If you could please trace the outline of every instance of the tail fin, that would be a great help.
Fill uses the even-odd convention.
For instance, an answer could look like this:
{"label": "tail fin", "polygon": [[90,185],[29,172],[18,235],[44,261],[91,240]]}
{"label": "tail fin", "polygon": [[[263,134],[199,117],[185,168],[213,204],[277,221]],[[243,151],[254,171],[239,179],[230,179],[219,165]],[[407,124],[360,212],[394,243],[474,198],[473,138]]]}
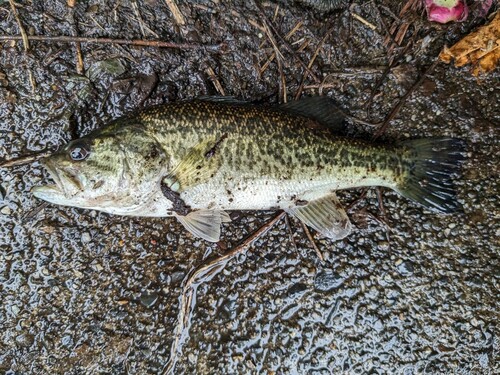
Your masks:
{"label": "tail fin", "polygon": [[459,139],[453,138],[431,138],[406,141],[400,144],[406,151],[404,158],[409,168],[407,178],[397,189],[402,195],[431,209],[442,212],[449,213],[461,210],[461,206],[457,199],[455,188],[453,182],[453,178],[457,176],[460,171],[460,167],[465,158],[464,152],[465,148],[465,142]]}

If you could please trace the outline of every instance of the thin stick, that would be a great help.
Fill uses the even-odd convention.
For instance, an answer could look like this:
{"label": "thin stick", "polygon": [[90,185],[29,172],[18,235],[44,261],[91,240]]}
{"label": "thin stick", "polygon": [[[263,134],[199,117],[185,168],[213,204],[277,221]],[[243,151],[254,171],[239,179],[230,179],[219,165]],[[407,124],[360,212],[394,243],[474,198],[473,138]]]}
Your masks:
{"label": "thin stick", "polygon": [[379,138],[387,129],[390,123],[399,112],[402,107],[411,94],[421,85],[428,74],[433,71],[436,66],[440,61],[436,59],[433,64],[428,67],[421,76],[410,88],[399,101],[386,118],[381,126],[378,131],[374,134],[373,139]]}
{"label": "thin stick", "polygon": [[28,73],[29,81],[31,85],[32,88],[32,92],[35,92],[37,87],[37,84],[35,78],[31,69],[28,69]]}
{"label": "thin stick", "polygon": [[132,1],[131,4],[138,21],[141,32],[142,37],[146,37],[143,25],[144,25],[144,23],[140,14],[136,1]]}
{"label": "thin stick", "polygon": [[287,101],[287,97],[286,80],[283,71],[282,62],[284,58],[279,49],[277,45],[276,41],[269,28],[268,23],[263,20],[265,22],[263,23],[265,30],[265,32],[274,50],[275,56],[276,54],[276,59],[280,76],[280,93],[283,97],[283,102],[286,103]]}
{"label": "thin stick", "polygon": [[266,18],[265,14],[258,4],[255,1],[255,5],[258,10],[262,20],[273,32],[288,52],[292,54],[292,55],[302,67],[304,69],[308,72],[315,82],[319,83],[320,81],[318,77],[311,71],[294,50],[290,44],[283,38],[271,22]]}
{"label": "thin stick", "polygon": [[297,254],[298,254],[298,249],[297,244],[294,237],[291,226],[290,221],[288,215],[285,215],[285,221],[286,225],[289,235],[291,241]]}
{"label": "thin stick", "polygon": [[[275,52],[274,51],[264,65],[260,68],[259,73],[261,75],[263,74],[270,64],[274,60],[276,56]],[[311,40],[307,39],[303,41],[303,42],[297,50],[297,52],[302,52],[309,45],[310,41]]]}
{"label": "thin stick", "polygon": [[347,205],[346,211],[350,211],[367,196],[368,188],[363,188],[363,189],[359,197],[348,206]]}
{"label": "thin stick", "polygon": [[[320,51],[324,44],[324,43],[329,36],[332,30],[333,29],[329,29],[318,45],[308,65],[308,68],[311,69]],[[295,100],[299,99],[302,93],[304,87],[305,81],[306,80],[309,73],[306,70],[303,75],[298,89],[295,96]]]}
{"label": "thin stick", "polygon": [[383,221],[385,225],[384,226],[386,230],[386,237],[389,243],[390,241],[390,236],[389,231],[390,233],[390,227],[388,223],[388,220],[385,208],[383,201],[382,192],[380,187],[376,187],[376,191],[379,208],[381,212],[381,217],[382,215],[381,221]]}
{"label": "thin stick", "polygon": [[[205,49],[210,52],[217,52],[226,47],[224,43],[212,45],[177,43],[152,40],[141,40],[135,39],[131,40],[125,39],[99,38],[67,36],[46,36],[37,35],[33,36],[27,36],[28,40],[37,41],[50,42],[55,43],[59,42],[64,43],[71,43],[80,42],[85,43],[108,44],[129,45],[162,48],[189,49]],[[17,40],[23,40],[22,36],[18,36],[0,35],[0,41]]]}
{"label": "thin stick", "polygon": [[134,1],[131,3],[137,18],[143,37],[146,37],[145,31],[147,31],[155,37],[159,39],[159,35],[155,32],[149,28],[142,18],[139,8],[136,1]]}
{"label": "thin stick", "polygon": [[301,221],[301,223],[308,238],[312,246],[321,262],[324,262],[324,260],[323,256],[321,252],[317,246],[312,236],[308,227]]}
{"label": "thin stick", "polygon": [[15,3],[13,0],[9,0],[10,5],[15,18],[21,33],[21,39],[23,40],[24,50],[27,52],[29,50],[29,46],[28,37],[26,32],[22,24],[16,8]]}
{"label": "thin stick", "polygon": [[1,162],[0,163],[0,168],[5,168],[18,166],[31,163],[42,158],[49,156],[54,152],[52,151],[42,151],[44,152],[40,152],[8,160]]}
{"label": "thin stick", "polygon": [[[10,5],[15,18],[21,33],[21,40],[23,41],[23,45],[25,52],[28,52],[29,48],[28,36],[23,26],[18,13],[17,10],[15,3],[13,0],[9,0]],[[30,82],[32,88],[32,92],[36,92],[36,81],[32,72],[31,69],[28,69],[29,82]]]}
{"label": "thin stick", "polygon": [[[78,74],[82,75],[84,72],[84,63],[82,51],[80,42],[76,42],[75,44],[76,56],[76,70]],[[74,15],[74,8],[76,5],[76,0],[68,0],[67,4],[70,9],[71,26],[72,26],[74,36],[75,35],[77,35],[77,30],[76,21]]]}
{"label": "thin stick", "polygon": [[[295,26],[285,37],[286,40],[288,40],[302,27],[303,23],[303,21],[299,21]],[[260,70],[260,71],[261,76],[262,74],[267,68],[274,59],[276,57],[276,53],[274,51],[265,63]],[[266,32],[266,28],[264,27],[263,26],[262,31]],[[264,42],[259,46],[261,47],[266,43]]]}
{"label": "thin stick", "polygon": [[188,334],[189,323],[196,299],[196,293],[198,286],[204,281],[208,281],[201,278],[208,276],[212,277],[223,268],[228,260],[245,251],[259,238],[269,231],[277,222],[283,218],[286,212],[280,212],[249,236],[240,244],[223,255],[207,263],[201,265],[195,269],[186,276],[180,299],[180,304],[177,325],[174,334],[174,339],[171,349],[171,355],[162,372],[164,374],[171,374],[175,368],[178,356],[182,348],[183,340]]}
{"label": "thin stick", "polygon": [[174,17],[176,23],[181,26],[185,25],[185,20],[183,15],[180,11],[175,1],[176,0],[165,0],[166,3]]}
{"label": "thin stick", "polygon": [[222,86],[214,71],[211,67],[206,68],[206,72],[209,76],[210,79],[214,85],[216,90],[220,95],[225,96],[225,91]]}
{"label": "thin stick", "polygon": [[351,15],[356,19],[368,27],[373,30],[376,30],[377,28],[377,27],[359,15],[353,12],[351,12]]}

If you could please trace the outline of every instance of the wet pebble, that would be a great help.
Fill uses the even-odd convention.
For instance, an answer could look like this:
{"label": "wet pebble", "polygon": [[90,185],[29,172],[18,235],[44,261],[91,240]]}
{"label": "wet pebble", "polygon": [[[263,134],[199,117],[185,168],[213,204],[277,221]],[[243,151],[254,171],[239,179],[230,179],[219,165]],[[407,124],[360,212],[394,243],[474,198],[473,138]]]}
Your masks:
{"label": "wet pebble", "polygon": [[0,208],[0,213],[4,215],[9,215],[13,212],[12,211],[9,206],[4,206],[1,210]]}
{"label": "wet pebble", "polygon": [[84,232],[81,237],[82,244],[83,243],[88,243],[92,240],[91,239],[90,233],[86,232]]}
{"label": "wet pebble", "polygon": [[178,282],[183,280],[184,276],[184,272],[180,271],[176,271],[171,274],[171,281],[174,283]]}
{"label": "wet pebble", "polygon": [[398,264],[397,265],[397,269],[400,274],[404,276],[409,276],[413,274],[414,270],[414,266],[412,262],[408,260],[404,261],[403,261]]}
{"label": "wet pebble", "polygon": [[145,292],[141,294],[140,299],[141,304],[146,307],[151,307],[155,304],[158,299],[158,295],[156,292],[148,293],[150,292]]}
{"label": "wet pebble", "polygon": [[287,293],[288,295],[288,297],[297,297],[303,294],[308,288],[308,287],[306,284],[302,283],[296,283],[289,288]]}
{"label": "wet pebble", "polygon": [[317,291],[321,291],[325,292],[330,291],[341,286],[345,279],[340,275],[336,272],[329,270],[321,270],[316,276],[314,282],[314,287]]}
{"label": "wet pebble", "polygon": [[66,335],[62,337],[61,342],[63,346],[67,347],[71,347],[73,344],[73,339],[71,335]]}
{"label": "wet pebble", "polygon": [[18,344],[23,347],[28,347],[32,345],[34,341],[34,336],[28,333],[21,333],[20,335],[16,336],[15,340],[17,344]]}

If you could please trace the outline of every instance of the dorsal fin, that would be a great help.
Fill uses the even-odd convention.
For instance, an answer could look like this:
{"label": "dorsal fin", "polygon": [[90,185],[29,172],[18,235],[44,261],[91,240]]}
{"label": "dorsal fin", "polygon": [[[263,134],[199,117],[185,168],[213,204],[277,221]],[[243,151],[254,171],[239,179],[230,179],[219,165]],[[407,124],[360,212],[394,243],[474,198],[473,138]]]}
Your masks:
{"label": "dorsal fin", "polygon": [[344,131],[344,123],[345,115],[343,111],[339,109],[334,100],[328,97],[322,96],[318,96],[314,97],[306,97],[295,101],[291,101],[280,105],[279,108],[289,113],[302,116],[313,119],[325,127],[335,132],[340,132]]}
{"label": "dorsal fin", "polygon": [[196,98],[196,100],[219,103],[236,104],[243,105],[248,104],[246,105],[251,104],[251,102],[245,101],[237,98],[233,96],[217,96],[203,95],[205,96],[200,96]]}
{"label": "dorsal fin", "polygon": [[298,206],[285,210],[290,214],[294,216],[323,235],[334,240],[339,240],[347,236],[352,231],[352,225],[345,211],[342,207],[335,193],[333,193],[325,197],[310,202],[304,206]]}

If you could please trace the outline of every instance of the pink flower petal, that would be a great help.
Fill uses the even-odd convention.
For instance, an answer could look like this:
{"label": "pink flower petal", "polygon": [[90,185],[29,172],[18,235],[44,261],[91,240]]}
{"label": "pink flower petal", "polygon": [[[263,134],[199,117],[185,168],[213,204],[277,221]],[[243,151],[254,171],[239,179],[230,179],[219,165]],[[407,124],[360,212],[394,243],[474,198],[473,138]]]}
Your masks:
{"label": "pink flower petal", "polygon": [[468,15],[469,11],[468,7],[464,0],[425,0],[425,4],[429,21],[441,23],[445,23],[453,21],[458,21],[458,22],[466,20]]}

